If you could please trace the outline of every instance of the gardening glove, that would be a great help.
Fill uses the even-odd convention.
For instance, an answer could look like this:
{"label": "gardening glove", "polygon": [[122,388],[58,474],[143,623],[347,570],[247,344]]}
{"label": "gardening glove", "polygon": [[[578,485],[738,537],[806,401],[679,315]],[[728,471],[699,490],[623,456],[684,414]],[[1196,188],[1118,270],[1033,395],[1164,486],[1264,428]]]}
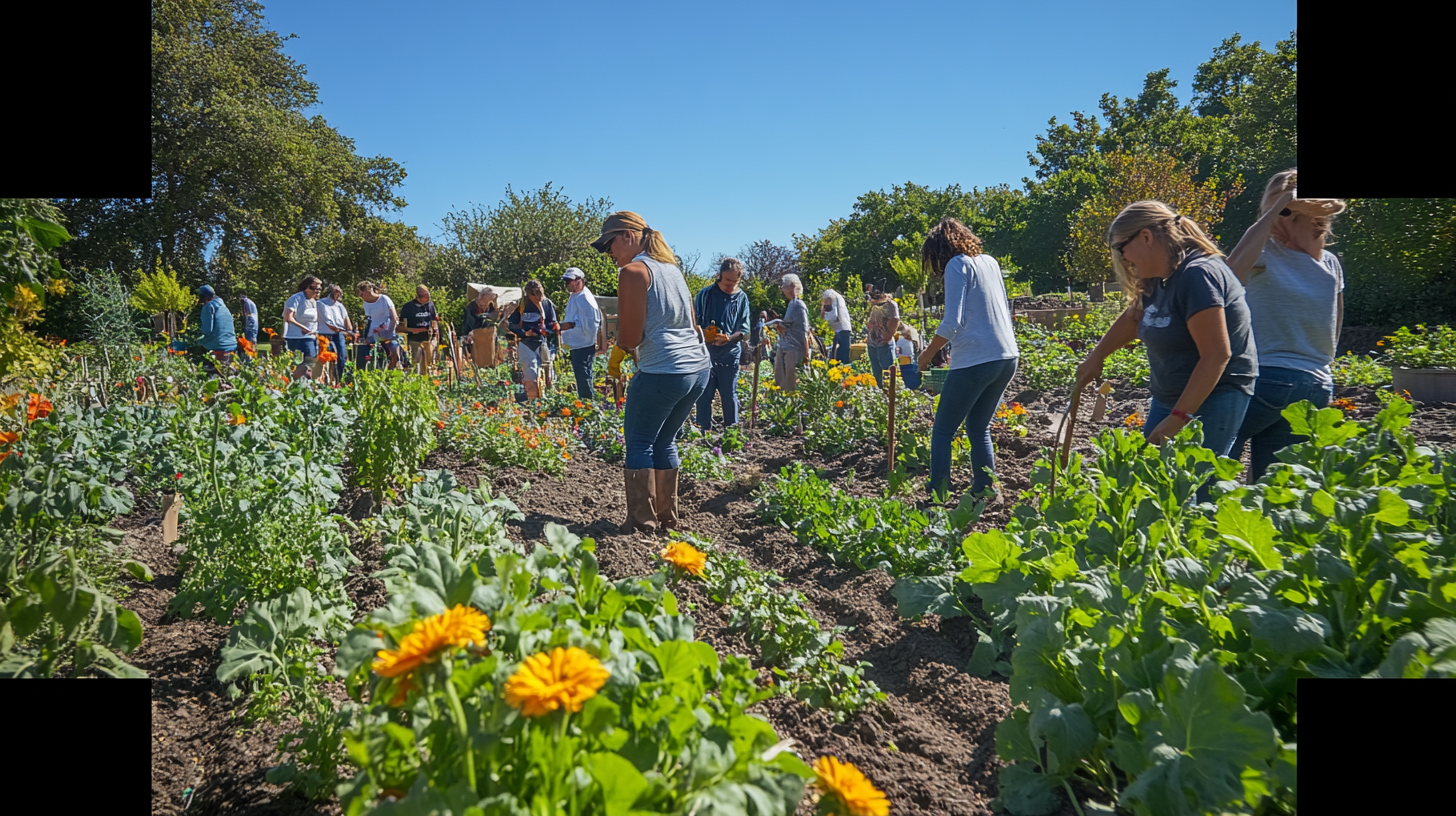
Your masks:
{"label": "gardening glove", "polygon": [[614,344],[611,351],[607,368],[608,376],[617,379],[622,379],[621,364],[627,354],[620,346]]}

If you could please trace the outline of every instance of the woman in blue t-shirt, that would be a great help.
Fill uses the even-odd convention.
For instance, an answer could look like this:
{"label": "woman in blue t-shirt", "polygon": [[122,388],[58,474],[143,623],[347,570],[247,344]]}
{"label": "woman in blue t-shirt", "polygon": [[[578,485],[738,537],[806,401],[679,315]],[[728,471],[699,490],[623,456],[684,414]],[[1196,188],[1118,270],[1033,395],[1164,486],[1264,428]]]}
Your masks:
{"label": "woman in blue t-shirt", "polygon": [[1228,257],[1228,265],[1246,289],[1255,339],[1259,348],[1259,373],[1254,395],[1229,455],[1240,459],[1246,442],[1251,446],[1250,482],[1258,480],[1275,461],[1275,452],[1306,438],[1295,434],[1281,412],[1289,405],[1306,400],[1323,409],[1334,395],[1330,364],[1336,352],[1343,313],[1343,272],[1338,258],[1325,249],[1333,216],[1344,210],[1345,202],[1334,199],[1297,199],[1294,169],[1273,175],[1268,183],[1261,203],[1263,212]]}
{"label": "woman in blue t-shirt", "polygon": [[1101,376],[1107,355],[1141,338],[1149,356],[1152,399],[1144,427],[1149,441],[1157,445],[1175,435],[1196,416],[1202,423],[1204,447],[1227,457],[1250,401],[1257,373],[1257,355],[1242,285],[1222,259],[1222,254],[1196,223],[1159,201],[1142,201],[1124,207],[1108,229],[1107,239],[1112,251],[1112,265],[1128,297],[1128,306],[1077,370],[1075,389]]}

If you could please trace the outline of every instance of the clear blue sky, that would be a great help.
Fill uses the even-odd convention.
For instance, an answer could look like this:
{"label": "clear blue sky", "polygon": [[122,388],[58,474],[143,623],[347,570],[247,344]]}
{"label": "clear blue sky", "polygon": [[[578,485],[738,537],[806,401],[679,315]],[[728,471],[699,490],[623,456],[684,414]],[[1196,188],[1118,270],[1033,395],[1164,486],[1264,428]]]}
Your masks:
{"label": "clear blue sky", "polygon": [[1031,172],[1025,156],[1053,114],[1062,122],[1073,109],[1094,112],[1102,92],[1135,97],[1147,72],[1170,67],[1181,102],[1189,99],[1194,71],[1223,39],[1236,32],[1270,50],[1297,27],[1295,0],[1233,0],[1217,3],[796,2],[739,3],[411,2],[294,0],[264,6],[268,27],[297,36],[284,47],[319,86],[319,112],[365,155],[389,155],[407,168],[402,219],[432,237],[450,210],[497,203],[508,184],[519,191],[552,182],[574,199],[601,196],[641,214],[681,252],[730,253],[759,238],[787,244],[793,233],[810,233],[851,212],[857,195],[909,181],[931,186],[1019,184]]}

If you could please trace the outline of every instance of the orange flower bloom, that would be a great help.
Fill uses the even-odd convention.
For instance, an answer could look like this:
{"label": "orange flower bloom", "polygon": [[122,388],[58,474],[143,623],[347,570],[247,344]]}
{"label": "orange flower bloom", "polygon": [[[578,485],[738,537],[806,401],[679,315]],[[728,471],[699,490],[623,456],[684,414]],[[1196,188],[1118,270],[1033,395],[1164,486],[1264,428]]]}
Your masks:
{"label": "orange flower bloom", "polygon": [[335,362],[337,360],[337,356],[334,352],[322,351],[318,356],[318,361],[325,363]]}
{"label": "orange flower bloom", "polygon": [[562,415],[565,416],[570,416],[570,409],[568,408],[562,408]]}
{"label": "orange flower bloom", "polygon": [[1348,411],[1357,410],[1357,406],[1350,400],[1345,397],[1332,401],[1331,406],[1341,409],[1343,411]]}
{"label": "orange flower bloom", "polygon": [[228,425],[241,425],[246,423],[246,416],[242,414],[233,414],[229,416]]}
{"label": "orange flower bloom", "polygon": [[[0,462],[2,462],[12,454],[12,452],[0,452]],[[19,456],[19,452],[14,452],[14,455]]]}
{"label": "orange flower bloom", "polygon": [[688,543],[675,541],[670,543],[661,554],[664,559],[678,567],[683,569],[698,577],[702,576],[706,561],[706,555]]}
{"label": "orange flower bloom", "polygon": [[593,656],[576,646],[565,649],[558,647],[549,653],[543,652],[526,658],[518,670],[504,685],[505,699],[508,704],[521,710],[522,714],[529,717],[541,716],[562,708],[571,713],[580,712],[584,702],[594,696],[605,684],[610,675],[608,670]]}
{"label": "orange flower bloom", "polygon": [[436,423],[437,429],[443,430],[445,427],[445,422],[437,420]]}
{"label": "orange flower bloom", "polygon": [[440,380],[435,378],[432,378],[432,383],[435,387],[440,385]]}
{"label": "orange flower bloom", "polygon": [[0,444],[11,445],[15,443],[19,438],[19,434],[15,432],[4,432],[0,434]]}
{"label": "orange flower bloom", "polygon": [[30,393],[27,404],[27,422],[34,422],[35,420],[45,418],[53,409],[51,402],[35,393]]}
{"label": "orange flower bloom", "polygon": [[884,793],[877,789],[855,765],[843,762],[832,756],[824,756],[814,762],[813,767],[817,778],[816,785],[828,795],[837,798],[844,808],[840,813],[846,812],[851,816],[886,816],[889,812],[889,803]]}
{"label": "orange flower bloom", "polygon": [[318,337],[318,341],[320,345],[320,351],[327,351],[329,347],[329,343],[328,338],[320,335]]}
{"label": "orange flower bloom", "polygon": [[583,403],[579,400],[574,402],[574,406],[579,409],[584,407]]}
{"label": "orange flower bloom", "polygon": [[480,402],[475,402],[474,404],[473,402],[473,407],[478,410],[482,408],[482,406]]}
{"label": "orange flower bloom", "polygon": [[471,644],[481,647],[484,643],[484,633],[492,627],[484,612],[462,605],[457,606],[417,623],[413,631],[402,639],[397,650],[378,650],[372,670],[382,677],[397,677],[407,673],[432,660],[443,650],[464,647]]}
{"label": "orange flower bloom", "polygon": [[840,401],[836,401],[835,406],[837,408],[842,408],[844,407],[844,403],[841,399]]}
{"label": "orange flower bloom", "polygon": [[270,328],[264,328],[263,331],[271,338],[276,336],[276,332]]}

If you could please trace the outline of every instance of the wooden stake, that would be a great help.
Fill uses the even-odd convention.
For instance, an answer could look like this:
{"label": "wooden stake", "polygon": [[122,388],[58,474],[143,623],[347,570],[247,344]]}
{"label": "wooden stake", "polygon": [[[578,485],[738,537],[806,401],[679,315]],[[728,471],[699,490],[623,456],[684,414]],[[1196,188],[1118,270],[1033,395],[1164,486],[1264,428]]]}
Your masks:
{"label": "wooden stake", "polygon": [[1095,424],[1102,422],[1105,416],[1106,402],[1106,396],[1100,393],[1098,393],[1094,402],[1094,406],[1091,421]]}
{"label": "wooden stake", "polygon": [[748,436],[751,441],[755,427],[760,364],[760,346],[755,346],[753,352],[753,377],[752,392],[749,423],[748,428]]}
{"label": "wooden stake", "polygon": [[179,512],[183,502],[182,496],[177,493],[165,493],[163,499],[163,510],[162,531],[164,544],[171,544],[178,539],[178,522]]}
{"label": "wooden stake", "polygon": [[895,425],[896,399],[896,374],[898,367],[898,358],[895,358],[890,366],[889,389],[888,438],[888,455],[887,474],[893,472],[895,468],[895,455],[896,433]]}

